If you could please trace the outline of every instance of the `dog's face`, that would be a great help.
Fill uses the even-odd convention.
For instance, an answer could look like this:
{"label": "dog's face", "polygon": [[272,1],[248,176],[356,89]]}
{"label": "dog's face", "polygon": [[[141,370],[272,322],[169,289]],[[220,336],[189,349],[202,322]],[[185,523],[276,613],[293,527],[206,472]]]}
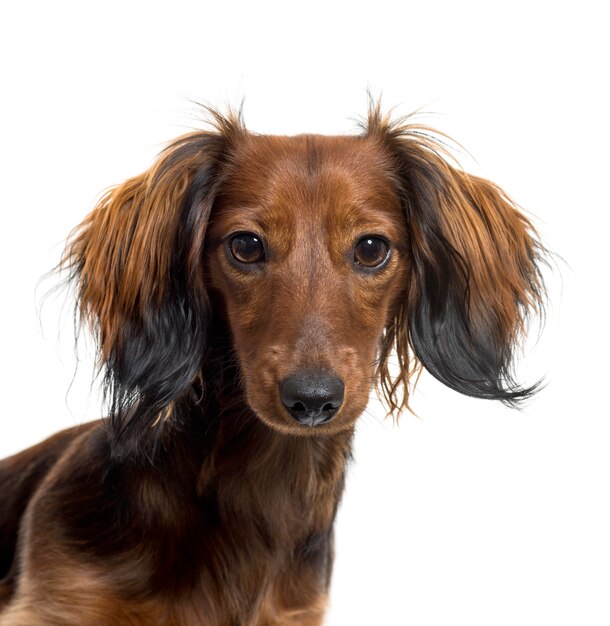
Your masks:
{"label": "dog's face", "polygon": [[211,217],[204,261],[211,284],[222,296],[242,372],[248,404],[265,423],[285,433],[331,433],[351,426],[368,402],[380,337],[400,294],[404,293],[407,272],[406,225],[397,189],[388,176],[390,165],[374,141],[356,137],[297,136],[288,138],[248,135],[236,146]]}
{"label": "dog's face", "polygon": [[[376,381],[391,411],[406,407],[410,377],[419,362],[444,384],[467,395],[516,403],[536,390],[519,386],[511,371],[513,349],[529,312],[540,310],[545,292],[538,267],[544,252],[529,221],[497,186],[454,167],[443,157],[444,146],[425,129],[409,122],[393,123],[374,106],[363,134],[343,137],[302,136],[290,137],[258,136],[247,131],[239,118],[215,115],[215,130],[186,134],[168,147],[149,170],[109,191],[72,236],[63,261],[76,285],[81,316],[94,328],[106,377],[117,444],[130,438],[137,447],[180,402],[188,411],[200,381],[215,380],[236,353],[248,403],[263,422],[284,433],[329,435],[350,428],[366,405],[372,384]],[[232,354],[209,356],[217,326],[230,327]],[[396,354],[396,367],[389,367],[389,355]],[[209,323],[224,315],[226,324]]]}

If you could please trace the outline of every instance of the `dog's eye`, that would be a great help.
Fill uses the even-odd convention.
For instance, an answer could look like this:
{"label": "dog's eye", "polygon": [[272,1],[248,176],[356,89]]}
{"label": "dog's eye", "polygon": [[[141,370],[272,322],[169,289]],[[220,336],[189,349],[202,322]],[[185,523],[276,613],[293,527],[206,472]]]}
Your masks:
{"label": "dog's eye", "polygon": [[379,267],[386,261],[389,256],[390,248],[388,243],[382,238],[374,236],[364,236],[356,244],[354,248],[354,261],[356,264],[370,269]]}
{"label": "dog's eye", "polygon": [[263,244],[259,237],[251,233],[241,233],[232,237],[229,243],[230,251],[234,258],[241,263],[248,264],[258,263],[264,260],[265,252]]}

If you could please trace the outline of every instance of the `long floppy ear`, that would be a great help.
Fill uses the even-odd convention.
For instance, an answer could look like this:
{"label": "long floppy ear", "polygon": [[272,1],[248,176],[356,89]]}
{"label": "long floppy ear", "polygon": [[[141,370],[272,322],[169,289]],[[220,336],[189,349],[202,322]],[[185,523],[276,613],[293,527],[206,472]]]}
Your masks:
{"label": "long floppy ear", "polygon": [[206,227],[219,181],[219,169],[231,142],[242,126],[239,118],[224,118],[214,112],[216,131],[186,134],[168,146],[149,170],[108,191],[69,239],[61,265],[69,270],[69,279],[75,284],[81,320],[93,330],[97,341],[99,365],[104,373],[105,392],[109,403],[113,440],[116,449],[133,451],[144,447],[147,438],[153,434],[153,424],[170,414],[176,402],[194,383],[206,351],[209,316],[209,308],[200,264]]}
{"label": "long floppy ear", "polygon": [[[405,301],[390,330],[398,350],[399,359],[405,371],[409,368],[409,349],[413,350],[419,360],[429,372],[446,385],[466,395],[499,400],[509,405],[515,405],[535,392],[538,386],[522,387],[516,382],[512,370],[513,350],[524,333],[528,314],[543,312],[544,287],[540,271],[545,252],[531,223],[501,189],[489,181],[470,175],[448,163],[442,144],[424,127],[402,122],[393,124],[380,116],[378,107],[369,117],[369,133],[377,136],[392,153],[408,229],[412,268]],[[385,387],[396,392],[396,384]]]}

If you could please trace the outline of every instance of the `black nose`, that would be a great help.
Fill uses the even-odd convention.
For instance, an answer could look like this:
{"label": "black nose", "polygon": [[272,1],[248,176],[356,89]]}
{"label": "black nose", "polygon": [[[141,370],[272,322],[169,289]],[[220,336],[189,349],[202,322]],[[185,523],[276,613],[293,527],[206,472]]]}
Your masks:
{"label": "black nose", "polygon": [[344,396],[344,383],[339,377],[325,370],[306,369],[297,372],[287,377],[280,382],[280,396],[287,410],[294,419],[303,424],[311,426],[316,426],[328,422],[333,416],[342,404]]}

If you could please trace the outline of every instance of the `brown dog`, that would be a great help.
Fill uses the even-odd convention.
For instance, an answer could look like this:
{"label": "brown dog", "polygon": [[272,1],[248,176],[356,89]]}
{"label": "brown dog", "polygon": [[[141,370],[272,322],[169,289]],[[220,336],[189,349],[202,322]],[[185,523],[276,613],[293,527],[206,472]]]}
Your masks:
{"label": "brown dog", "polygon": [[[528,312],[540,309],[543,290],[538,265],[544,252],[530,223],[498,187],[450,165],[435,137],[409,120],[392,123],[373,105],[361,134],[352,136],[261,136],[246,131],[239,116],[214,114],[215,129],[182,136],[162,153],[150,170],[110,191],[70,238],[63,264],[77,289],[81,317],[95,332],[110,405],[110,419],[73,428],[0,463],[0,622],[1,626],[94,625],[314,626],[322,623],[333,559],[332,533],[356,420],[365,408],[374,382],[393,412],[406,407],[409,379],[420,364],[453,390],[515,405],[536,389],[519,387],[511,375],[511,357]],[[392,372],[387,361],[394,350],[400,366]]]}

